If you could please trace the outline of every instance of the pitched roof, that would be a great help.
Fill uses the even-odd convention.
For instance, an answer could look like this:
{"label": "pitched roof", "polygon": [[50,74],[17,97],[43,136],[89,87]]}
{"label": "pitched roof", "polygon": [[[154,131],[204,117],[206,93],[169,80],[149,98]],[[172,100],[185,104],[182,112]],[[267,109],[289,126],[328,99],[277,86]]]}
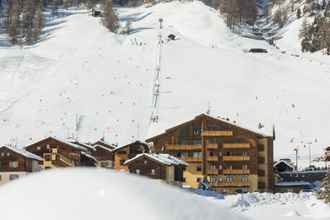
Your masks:
{"label": "pitched roof", "polygon": [[159,154],[151,153],[153,154],[147,153],[144,153],[136,155],[133,159],[128,160],[124,163],[125,165],[130,163],[142,157],[147,157],[162,164],[169,166],[174,165],[179,165],[188,166],[188,164],[184,161],[177,158],[168,154]]}
{"label": "pitched roof", "polygon": [[131,145],[137,144],[145,146],[149,149],[149,147],[148,143],[141,141],[137,140],[137,141],[127,144],[123,146],[118,147],[112,150],[115,152],[122,149],[130,146]]}
{"label": "pitched roof", "polygon": [[115,151],[113,150],[115,149],[111,149],[105,146],[98,144],[93,146],[95,147],[93,148],[96,150],[95,148],[98,147],[103,148],[101,149],[111,152]]}
{"label": "pitched roof", "polygon": [[276,167],[278,164],[283,163],[292,168],[295,169],[295,166],[288,162],[289,161],[284,160],[280,160],[276,162],[275,162],[273,166],[274,167]]}
{"label": "pitched roof", "polygon": [[202,114],[195,116],[193,119],[180,123],[177,125],[173,127],[165,129],[166,130],[161,133],[159,129],[160,128],[155,129],[155,132],[151,132],[152,137],[148,138],[147,140],[148,142],[155,138],[163,135],[170,131],[172,131],[178,128],[187,124],[191,123],[197,119],[202,118],[207,118],[209,119],[218,121],[219,123],[223,123],[227,125],[231,126],[244,130],[262,137],[273,137],[270,135],[262,134],[262,133],[255,131],[251,129],[244,128],[234,123],[229,122],[219,118],[204,114]]}
{"label": "pitched roof", "polygon": [[91,144],[92,146],[101,145],[110,149],[112,149],[116,148],[116,145],[108,143],[105,141],[101,139],[95,142],[96,143]]}
{"label": "pitched roof", "polygon": [[29,152],[23,149],[19,149],[15,147],[7,146],[3,146],[0,148],[6,148],[10,150],[27,158],[30,159],[41,161],[43,161],[43,158],[39,157],[39,156]]}
{"label": "pitched roof", "polygon": [[51,137],[48,137],[32,144],[25,147],[24,147],[25,149],[32,145],[39,143],[48,139],[52,139],[65,144],[69,146],[79,150],[85,151],[88,150],[84,147],[77,144],[74,144],[69,141],[65,140],[55,137],[49,136]]}

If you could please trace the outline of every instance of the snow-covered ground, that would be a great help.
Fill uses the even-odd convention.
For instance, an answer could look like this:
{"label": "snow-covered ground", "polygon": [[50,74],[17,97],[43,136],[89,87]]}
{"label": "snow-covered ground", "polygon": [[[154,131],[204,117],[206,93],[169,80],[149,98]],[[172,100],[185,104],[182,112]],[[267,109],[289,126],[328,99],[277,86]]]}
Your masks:
{"label": "snow-covered ground", "polygon": [[306,193],[300,194],[280,194],[256,193],[226,196],[224,200],[219,200],[194,194],[166,184],[160,181],[105,169],[77,169],[55,169],[32,174],[4,185],[0,187],[1,220],[23,219],[28,220],[40,220],[46,217],[50,220],[68,219],[75,220],[105,219],[168,220],[216,220],[220,219],[233,220],[313,220],[330,220],[330,207],[321,201],[315,199],[314,195]]}
{"label": "snow-covered ground", "polygon": [[[48,37],[33,47],[0,47],[0,139],[3,144],[13,142],[21,146],[50,135],[55,135],[64,138],[73,134],[77,116],[82,118],[81,128],[78,133],[80,139],[84,141],[92,141],[104,135],[108,142],[123,144],[137,138],[142,139],[204,112],[210,107],[212,116],[229,118],[248,128],[271,135],[273,124],[276,128],[275,157],[293,155],[293,148],[313,141],[313,153],[318,154],[330,143],[328,114],[330,110],[330,88],[329,61],[303,57],[294,57],[289,54],[282,54],[262,41],[258,41],[242,38],[229,32],[218,12],[197,1],[183,3],[176,1],[168,3],[161,3],[149,8],[122,8],[118,9],[121,20],[132,20],[132,33],[128,35],[116,35],[107,31],[101,24],[100,20],[91,16],[85,11],[74,11],[59,19],[46,29]],[[160,123],[156,126],[148,126],[151,112],[152,89],[157,51],[158,18],[164,18],[163,35],[174,34],[180,39],[164,43],[161,80],[160,113]],[[269,50],[268,54],[249,54],[242,52],[252,47],[263,47]],[[307,154],[308,150],[301,147],[301,154]],[[258,130],[259,122],[265,126]]]}
{"label": "snow-covered ground", "polygon": [[133,219],[140,220],[180,220],[184,219],[191,220],[213,220],[217,219],[238,220],[242,220],[247,219],[238,214],[232,213],[198,196],[168,185],[162,182],[108,170],[78,169],[68,169],[64,170],[55,170],[34,174],[23,178],[0,187],[0,196],[1,220],[41,220],[46,218],[50,220],[87,220],[120,219],[129,220]]}
{"label": "snow-covered ground", "polygon": [[227,196],[224,201],[209,199],[222,207],[226,207],[231,209],[235,213],[241,214],[251,219],[255,219],[259,220],[266,219],[271,220],[275,219],[300,220],[308,220],[319,219],[326,220],[330,219],[330,207],[321,201],[316,199],[315,195],[308,193],[295,194],[293,193],[279,193],[275,194],[263,193],[251,193],[247,194]]}

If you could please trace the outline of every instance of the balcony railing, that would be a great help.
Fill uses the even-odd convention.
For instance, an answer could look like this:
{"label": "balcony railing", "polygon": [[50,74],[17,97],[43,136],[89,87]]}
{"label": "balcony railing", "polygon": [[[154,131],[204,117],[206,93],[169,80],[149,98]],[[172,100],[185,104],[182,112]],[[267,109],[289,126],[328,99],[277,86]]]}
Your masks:
{"label": "balcony railing", "polygon": [[250,174],[250,170],[236,169],[226,169],[222,171],[224,172],[222,173],[227,174]]}
{"label": "balcony railing", "polygon": [[218,144],[207,144],[207,149],[218,149]]}
{"label": "balcony railing", "polygon": [[191,163],[195,162],[200,163],[202,162],[202,158],[192,157],[181,157],[180,159],[185,161],[189,163],[190,162]]}
{"label": "balcony railing", "polygon": [[248,156],[223,156],[223,161],[249,161],[250,159],[250,157]]}
{"label": "balcony railing", "polygon": [[210,161],[218,161],[219,160],[218,156],[207,156],[207,160]]}
{"label": "balcony railing", "polygon": [[215,169],[211,169],[206,172],[210,175],[218,175],[219,171]]}
{"label": "balcony railing", "polygon": [[223,143],[223,148],[228,149],[248,149],[250,148],[250,144],[248,143],[225,143],[224,145]]}
{"label": "balcony railing", "polygon": [[202,134],[202,136],[215,137],[226,137],[233,136],[233,131],[203,131]]}
{"label": "balcony railing", "polygon": [[179,145],[171,144],[167,144],[166,146],[166,150],[172,150],[183,151],[198,150],[202,150],[202,146],[200,145]]}
{"label": "balcony railing", "polygon": [[212,186],[219,187],[249,187],[250,185],[250,183],[248,182],[218,182],[214,183],[211,183]]}

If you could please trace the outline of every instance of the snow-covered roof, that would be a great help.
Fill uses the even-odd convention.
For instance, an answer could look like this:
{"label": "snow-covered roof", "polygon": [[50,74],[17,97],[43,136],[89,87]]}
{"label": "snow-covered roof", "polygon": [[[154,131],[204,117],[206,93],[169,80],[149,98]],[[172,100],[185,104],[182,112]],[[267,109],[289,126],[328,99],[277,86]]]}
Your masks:
{"label": "snow-covered roof", "polygon": [[77,144],[74,144],[69,141],[55,137],[48,137],[55,140],[66,144],[74,148],[81,150],[86,151],[86,148],[81,146]]}
{"label": "snow-covered roof", "polygon": [[287,161],[285,160],[280,160],[276,162],[275,163],[273,166],[274,167],[276,167],[278,164],[283,163],[290,167],[294,169],[296,167]]}
{"label": "snow-covered roof", "polygon": [[10,150],[27,158],[40,161],[43,161],[43,158],[39,157],[39,156],[29,152],[23,149],[19,149],[15,147],[8,146],[4,146],[0,148],[6,148]]}
{"label": "snow-covered roof", "polygon": [[98,144],[93,146],[95,147],[94,148],[98,147],[110,152],[113,152],[114,149],[111,149],[105,146]]}
{"label": "snow-covered roof", "polygon": [[147,143],[143,141],[137,140],[137,141],[129,143],[119,147],[117,147],[114,149],[112,150],[117,151],[119,150],[127,147],[131,145],[138,144],[146,146],[149,148],[149,147],[148,143]]}
{"label": "snow-covered roof", "polygon": [[218,117],[207,114],[200,114],[196,116],[189,120],[183,120],[185,119],[177,120],[179,121],[175,124],[170,125],[172,126],[167,125],[167,127],[164,126],[164,124],[158,123],[150,127],[150,129],[148,132],[148,140],[149,140],[155,137],[160,136],[164,134],[168,131],[176,128],[185,124],[187,124],[193,121],[199,117],[207,117],[211,119],[216,120],[222,123],[224,123],[230,125],[234,127],[240,128],[258,135],[266,137],[271,137],[271,135],[264,134],[262,133],[249,128],[245,128],[237,124],[230,121],[224,120]]}
{"label": "snow-covered roof", "polygon": [[101,139],[95,142],[96,143],[90,144],[93,146],[98,145],[102,145],[111,147],[115,148],[116,146],[116,145],[109,143]]}
{"label": "snow-covered roof", "polygon": [[159,154],[151,153],[153,154],[147,153],[143,153],[137,155],[133,158],[129,160],[126,161],[125,164],[129,164],[129,163],[138,159],[142,157],[147,157],[160,163],[168,166],[175,165],[179,165],[188,166],[188,164],[184,161],[177,158],[168,154]]}
{"label": "snow-covered roof", "polygon": [[86,152],[81,152],[81,154],[95,161],[97,161],[97,159],[88,153]]}
{"label": "snow-covered roof", "polygon": [[70,146],[79,150],[85,151],[87,150],[86,148],[81,146],[77,144],[72,143],[68,140],[61,139],[56,137],[51,136],[47,138],[46,138],[32,144],[25,147],[26,148],[30,146],[41,142],[48,139],[52,139],[65,144]]}

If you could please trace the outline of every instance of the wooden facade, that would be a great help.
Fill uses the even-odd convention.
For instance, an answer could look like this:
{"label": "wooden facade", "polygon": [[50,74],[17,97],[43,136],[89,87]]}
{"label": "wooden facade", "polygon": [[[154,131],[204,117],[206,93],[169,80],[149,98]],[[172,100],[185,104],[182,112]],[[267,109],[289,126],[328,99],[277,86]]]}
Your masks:
{"label": "wooden facade", "polygon": [[97,161],[98,167],[109,168],[114,168],[114,153],[113,149],[111,149],[102,145],[94,145],[94,151],[92,152],[93,158],[94,156]]}
{"label": "wooden facade", "polygon": [[194,188],[198,187],[200,182],[204,180],[208,181],[211,187],[218,191],[232,192],[239,191],[273,191],[274,180],[273,179],[273,137],[263,135],[224,121],[203,114],[196,117],[192,120],[167,130],[163,133],[154,137],[148,139],[147,142],[152,142],[154,147],[155,152],[171,154],[189,163],[185,175],[186,183]]}
{"label": "wooden facade", "polygon": [[170,183],[177,182],[183,182],[183,173],[185,169],[186,165],[182,160],[182,163],[168,162],[170,160],[163,161],[156,156],[158,155],[152,154],[142,154],[124,163],[127,165],[129,172],[139,175],[146,176],[150,178],[156,179],[160,179],[166,181]]}
{"label": "wooden facade", "polygon": [[24,149],[30,152],[43,158],[43,165],[45,169],[56,167],[70,167],[81,166],[81,152],[87,152],[87,149],[81,146],[82,145],[75,144],[65,141],[53,137],[49,137],[28,146]]}
{"label": "wooden facade", "polygon": [[134,142],[129,144],[121,147],[116,148],[113,150],[114,156],[114,169],[119,170],[123,170],[128,171],[128,168],[125,164],[124,166],[125,161],[133,158],[137,155],[143,153],[149,153],[150,151],[148,144],[145,143],[140,141],[136,141]]}
{"label": "wooden facade", "polygon": [[42,158],[24,151],[24,150],[13,148],[15,147],[12,147],[4,146],[0,148],[0,184],[2,184],[15,179],[19,178],[19,177],[27,174],[28,173],[40,171],[41,169]]}

